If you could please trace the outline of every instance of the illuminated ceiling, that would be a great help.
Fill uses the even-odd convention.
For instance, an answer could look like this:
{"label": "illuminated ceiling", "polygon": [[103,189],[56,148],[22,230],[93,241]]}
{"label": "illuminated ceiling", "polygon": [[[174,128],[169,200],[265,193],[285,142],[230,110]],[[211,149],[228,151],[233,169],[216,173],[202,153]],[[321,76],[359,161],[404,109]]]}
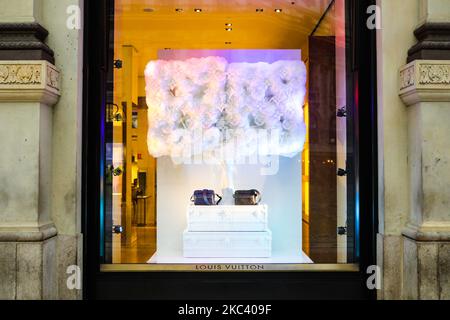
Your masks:
{"label": "illuminated ceiling", "polygon": [[[299,0],[293,1],[277,0],[273,1],[257,0],[226,0],[217,1],[205,0],[201,1],[189,0],[116,0],[116,17],[115,24],[116,48],[122,45],[132,45],[138,50],[140,59],[139,69],[143,70],[148,60],[156,58],[157,49],[257,49],[306,49],[308,37],[314,29],[332,0]],[[195,9],[202,9],[196,13]],[[276,13],[275,9],[282,9]],[[233,28],[227,32],[226,28]],[[263,8],[262,12],[256,11]]]}

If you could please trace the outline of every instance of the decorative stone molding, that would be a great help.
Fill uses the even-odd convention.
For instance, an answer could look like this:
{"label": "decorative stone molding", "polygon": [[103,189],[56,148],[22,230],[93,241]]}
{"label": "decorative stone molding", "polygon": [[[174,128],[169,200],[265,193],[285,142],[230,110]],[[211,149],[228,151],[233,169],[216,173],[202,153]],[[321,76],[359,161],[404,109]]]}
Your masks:
{"label": "decorative stone molding", "polygon": [[450,101],[450,60],[416,60],[400,69],[400,96],[406,105],[410,106],[420,102],[429,102]]}
{"label": "decorative stone molding", "polygon": [[0,61],[0,101],[13,101],[17,102],[38,101],[51,105],[55,104],[60,95],[60,73],[55,66],[44,60],[38,61]]}
{"label": "decorative stone molding", "polygon": [[414,65],[410,65],[410,66],[400,71],[400,80],[401,78],[400,90],[403,90],[410,87],[415,85],[415,67]]}
{"label": "decorative stone molding", "polygon": [[8,227],[4,225],[0,226],[0,242],[35,242],[44,241],[53,237],[57,235],[57,231],[55,226],[52,222],[48,224],[34,227],[21,225],[17,226],[10,226]]}
{"label": "decorative stone molding", "polygon": [[48,31],[39,24],[37,23],[0,23],[0,60],[46,60],[53,64],[55,63],[54,58],[54,52],[44,42],[48,35]]}
{"label": "decorative stone molding", "polygon": [[32,64],[22,65],[12,64],[10,65],[0,65],[0,84],[10,85],[15,84],[40,84],[42,79],[41,78],[41,65],[30,65]]}
{"label": "decorative stone molding", "polygon": [[47,85],[52,88],[53,88],[59,92],[60,88],[60,84],[59,80],[60,74],[58,70],[53,66],[49,64],[47,64]]}
{"label": "decorative stone molding", "polygon": [[450,22],[427,22],[417,28],[414,33],[418,41],[408,52],[408,62],[411,62],[415,60],[450,60]]}
{"label": "decorative stone molding", "polygon": [[402,234],[406,237],[412,240],[426,242],[450,242],[450,223],[443,223],[445,222],[436,223],[424,222],[420,227],[412,224],[408,224],[406,228],[403,230]]}
{"label": "decorative stone molding", "polygon": [[450,64],[430,64],[426,65],[420,65],[420,76],[419,83],[423,85],[442,84],[446,85],[450,85]]}

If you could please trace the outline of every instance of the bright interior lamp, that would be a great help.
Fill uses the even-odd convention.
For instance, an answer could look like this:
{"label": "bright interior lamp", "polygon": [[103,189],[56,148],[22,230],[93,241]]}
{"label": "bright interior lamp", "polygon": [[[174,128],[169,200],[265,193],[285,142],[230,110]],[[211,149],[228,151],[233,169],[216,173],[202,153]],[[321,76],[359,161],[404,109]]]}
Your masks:
{"label": "bright interior lamp", "polygon": [[[165,61],[161,60],[151,61],[147,66],[145,71],[149,126],[148,145],[150,154],[155,157],[169,156],[173,158],[191,156],[208,152],[215,152],[223,157],[231,153],[233,157],[250,156],[257,154],[276,155],[293,157],[303,150],[306,131],[303,116],[303,106],[306,89],[306,68],[302,61],[278,61],[274,63],[228,63],[223,57],[192,58],[184,61]],[[260,139],[265,134],[267,139]]]}

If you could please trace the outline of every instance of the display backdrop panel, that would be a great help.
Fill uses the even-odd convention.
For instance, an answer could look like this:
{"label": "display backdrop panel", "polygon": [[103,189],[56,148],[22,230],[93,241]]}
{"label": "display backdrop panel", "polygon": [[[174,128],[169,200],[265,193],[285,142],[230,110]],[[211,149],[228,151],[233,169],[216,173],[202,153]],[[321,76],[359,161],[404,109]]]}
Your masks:
{"label": "display backdrop panel", "polygon": [[[269,228],[272,233],[272,252],[271,257],[261,258],[212,258],[208,261],[208,257],[193,259],[183,257],[183,233],[186,229],[188,224],[186,213],[189,205],[189,200],[194,190],[203,189],[212,189],[220,193],[223,187],[223,169],[221,165],[195,164],[175,164],[170,157],[162,157],[157,160],[157,188],[158,192],[157,203],[157,253],[150,259],[148,263],[159,263],[224,262],[310,263],[311,261],[302,251],[302,172],[301,155],[297,154],[293,157],[283,157],[275,156],[258,158],[254,164],[244,164],[234,165],[233,172],[233,187],[238,190],[258,189],[262,196],[262,202],[268,207],[268,222]],[[279,61],[301,61],[301,50],[160,50],[157,58],[167,61],[185,61],[193,58],[220,57],[226,59],[227,63],[273,63]],[[299,111],[304,106],[298,105]]]}

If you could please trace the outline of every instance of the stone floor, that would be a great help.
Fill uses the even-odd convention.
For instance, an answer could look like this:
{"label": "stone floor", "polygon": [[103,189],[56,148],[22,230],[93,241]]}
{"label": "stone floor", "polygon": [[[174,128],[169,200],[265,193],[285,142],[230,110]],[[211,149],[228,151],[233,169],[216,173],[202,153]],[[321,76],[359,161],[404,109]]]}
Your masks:
{"label": "stone floor", "polygon": [[142,263],[146,263],[149,258],[156,252],[156,227],[136,227],[137,239],[132,245],[128,246],[122,246],[121,253],[121,263],[124,264]]}

